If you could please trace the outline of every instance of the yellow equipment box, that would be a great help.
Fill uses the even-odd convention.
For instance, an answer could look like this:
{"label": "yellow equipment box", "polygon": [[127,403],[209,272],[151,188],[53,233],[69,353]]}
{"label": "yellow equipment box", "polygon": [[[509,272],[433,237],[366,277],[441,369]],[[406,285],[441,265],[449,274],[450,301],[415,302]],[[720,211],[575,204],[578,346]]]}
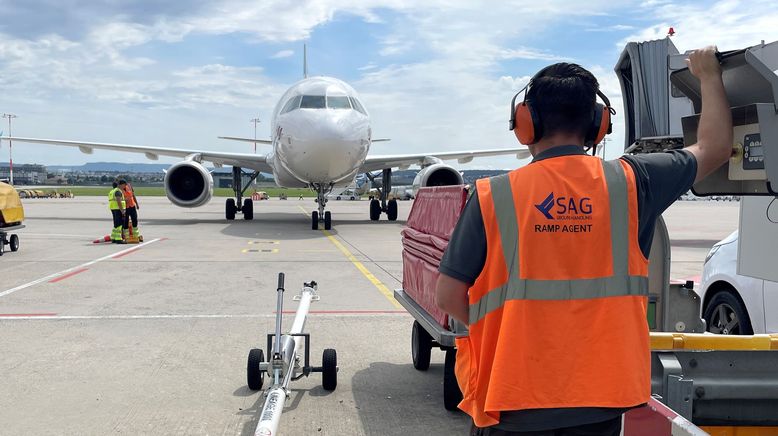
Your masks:
{"label": "yellow equipment box", "polygon": [[6,183],[0,182],[0,228],[14,226],[20,224],[24,219],[24,213],[21,201],[17,192],[12,186]]}

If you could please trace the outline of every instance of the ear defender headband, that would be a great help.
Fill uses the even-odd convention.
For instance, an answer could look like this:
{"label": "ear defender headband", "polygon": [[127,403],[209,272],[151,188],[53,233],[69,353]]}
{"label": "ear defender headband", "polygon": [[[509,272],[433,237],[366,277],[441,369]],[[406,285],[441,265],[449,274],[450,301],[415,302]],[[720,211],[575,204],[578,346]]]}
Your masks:
{"label": "ear defender headband", "polygon": [[[537,143],[543,136],[541,119],[527,100],[527,92],[532,80],[525,87],[513,96],[511,103],[511,113],[509,125],[509,130],[513,130],[518,140],[525,145],[531,145]],[[595,103],[593,118],[585,138],[585,147],[591,147],[600,143],[606,135],[612,133],[612,123],[611,116],[615,114],[615,110],[611,107],[609,99],[598,89],[596,93],[605,104]],[[523,92],[524,94],[523,101],[516,107],[516,98]]]}

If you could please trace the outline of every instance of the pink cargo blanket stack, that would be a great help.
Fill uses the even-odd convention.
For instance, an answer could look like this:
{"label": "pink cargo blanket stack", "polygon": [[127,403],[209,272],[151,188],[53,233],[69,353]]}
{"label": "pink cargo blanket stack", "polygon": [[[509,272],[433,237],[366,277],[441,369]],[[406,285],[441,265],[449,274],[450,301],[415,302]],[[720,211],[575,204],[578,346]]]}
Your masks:
{"label": "pink cargo blanket stack", "polygon": [[417,194],[406,225],[402,232],[403,254],[403,290],[444,328],[448,327],[447,315],[437,307],[435,296],[435,285],[438,278],[438,266],[467,199],[467,189],[463,185],[421,188]]}

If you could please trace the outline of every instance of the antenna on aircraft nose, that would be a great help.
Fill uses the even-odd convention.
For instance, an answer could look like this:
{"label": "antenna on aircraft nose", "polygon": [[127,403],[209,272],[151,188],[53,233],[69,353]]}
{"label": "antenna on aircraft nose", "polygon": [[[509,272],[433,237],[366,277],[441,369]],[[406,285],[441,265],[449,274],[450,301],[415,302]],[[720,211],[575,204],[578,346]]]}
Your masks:
{"label": "antenna on aircraft nose", "polygon": [[304,78],[307,78],[308,74],[307,63],[307,44],[304,44],[304,51],[303,68]]}

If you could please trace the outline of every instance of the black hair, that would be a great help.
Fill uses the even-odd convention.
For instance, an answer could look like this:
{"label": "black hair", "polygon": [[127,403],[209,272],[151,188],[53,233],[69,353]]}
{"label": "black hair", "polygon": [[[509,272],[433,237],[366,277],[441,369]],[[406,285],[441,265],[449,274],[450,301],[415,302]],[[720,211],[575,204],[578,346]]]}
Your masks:
{"label": "black hair", "polygon": [[594,115],[596,96],[599,85],[597,80],[591,72],[576,64],[563,62],[551,65],[539,71],[531,80],[526,98],[541,121],[541,135],[546,136],[557,133],[579,134],[585,137],[591,125]]}
{"label": "black hair", "polygon": [[117,188],[118,186],[118,184],[115,180],[113,183],[112,181],[112,186],[113,188]]}

